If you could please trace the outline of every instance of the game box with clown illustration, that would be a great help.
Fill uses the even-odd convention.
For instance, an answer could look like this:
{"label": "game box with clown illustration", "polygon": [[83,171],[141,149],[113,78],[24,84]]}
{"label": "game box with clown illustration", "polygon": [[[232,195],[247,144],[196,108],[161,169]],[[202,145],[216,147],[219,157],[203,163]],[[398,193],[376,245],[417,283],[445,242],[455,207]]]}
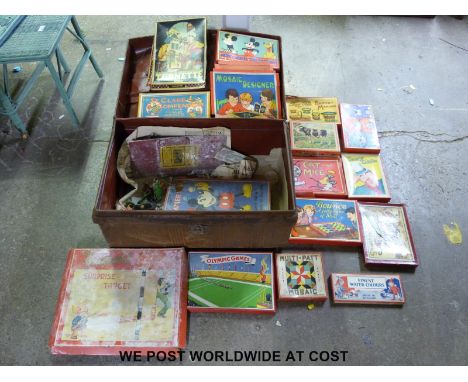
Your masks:
{"label": "game box with clown illustration", "polygon": [[332,273],[330,277],[331,293],[334,304],[372,304],[395,305],[403,305],[405,302],[405,295],[400,276],[395,274],[354,274]]}
{"label": "game box with clown illustration", "polygon": [[169,351],[185,348],[187,321],[187,265],[186,254],[184,248],[146,249],[105,249],[73,249],[69,251],[57,304],[54,321],[49,340],[49,346],[53,354],[84,355],[119,355],[119,351],[138,350],[144,353],[148,351]]}
{"label": "game box with clown illustration", "polygon": [[194,251],[189,253],[189,277],[188,308],[189,312],[216,312],[239,313],[272,314],[276,311],[275,294],[275,278],[273,260],[273,254],[269,252],[202,252]]}
{"label": "game box with clown illustration", "polygon": [[278,300],[293,301],[304,300],[322,302],[328,299],[325,276],[323,268],[322,254],[316,252],[296,251],[286,251],[275,254],[276,264]]}

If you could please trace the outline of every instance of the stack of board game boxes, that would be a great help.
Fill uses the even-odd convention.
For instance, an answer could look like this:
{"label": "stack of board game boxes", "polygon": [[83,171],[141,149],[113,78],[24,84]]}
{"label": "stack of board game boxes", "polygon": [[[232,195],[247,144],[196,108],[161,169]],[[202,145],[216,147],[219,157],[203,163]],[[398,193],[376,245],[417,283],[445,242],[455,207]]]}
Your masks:
{"label": "stack of board game boxes", "polygon": [[[206,18],[158,22],[156,28],[148,73],[147,83],[149,92],[139,93],[138,117],[169,118],[208,118],[212,115],[221,118],[261,118],[282,119],[280,79],[280,41],[272,37],[239,33],[223,30],[215,31],[215,44],[209,45],[207,37]],[[184,90],[184,92],[174,92],[174,90]]]}
{"label": "stack of board game boxes", "polygon": [[[121,246],[129,249],[73,249],[69,251],[49,343],[53,354],[119,355],[120,351],[133,350],[171,354],[186,346],[187,312],[221,312],[263,314],[275,314],[278,300],[323,302],[329,299],[322,254],[309,249],[308,245],[363,246],[366,266],[397,267],[413,270],[418,264],[404,205],[386,204],[390,197],[379,154],[380,150],[374,117],[369,106],[341,104],[334,98],[289,97],[284,103],[282,84],[281,41],[279,37],[254,33],[244,34],[231,31],[207,31],[205,18],[158,22],[154,38],[135,39],[135,53],[150,41],[151,53],[148,61],[127,55],[114,128],[93,217],[99,224],[111,247]],[[140,126],[211,128],[222,125],[229,128],[236,147],[247,154],[255,146],[263,154],[269,153],[271,140],[276,146],[281,141],[282,118],[288,115],[290,140],[283,147],[292,151],[294,164],[288,163],[290,152],[284,158],[286,177],[293,178],[297,199],[290,201],[295,214],[290,216],[286,211],[269,211],[263,215],[252,212],[230,212],[230,224],[224,229],[226,209],[209,210],[205,215],[192,212],[182,214],[174,208],[171,214],[154,214],[150,211],[112,211],[124,188],[117,181],[118,147]],[[330,284],[334,303],[403,304],[405,300],[401,277],[395,274],[359,274],[331,273]],[[166,205],[181,207],[178,194],[200,189],[205,197],[205,183],[191,180],[171,188]],[[286,230],[285,245],[279,250],[212,250],[228,243],[224,248],[274,248],[282,230]],[[145,229],[152,224],[160,234],[167,237],[167,248],[129,248],[153,246],[154,230]],[[238,219],[247,219],[254,239],[247,235]],[[197,243],[190,247],[208,249],[193,251],[175,243]],[[271,209],[266,197],[258,209]],[[132,93],[137,88],[137,109]],[[238,193],[253,192],[242,186]],[[227,119],[209,120],[211,116]]]}
{"label": "stack of board game boxes", "polygon": [[[286,104],[294,166],[294,177],[298,218],[290,236],[290,243],[301,245],[322,245],[363,246],[365,266],[372,268],[408,269],[413,270],[418,266],[418,261],[404,204],[389,204],[390,195],[380,156],[380,148],[374,114],[370,105],[338,104],[337,98],[287,97]],[[358,275],[333,273],[330,278],[334,303],[403,304],[405,300],[400,275]]]}

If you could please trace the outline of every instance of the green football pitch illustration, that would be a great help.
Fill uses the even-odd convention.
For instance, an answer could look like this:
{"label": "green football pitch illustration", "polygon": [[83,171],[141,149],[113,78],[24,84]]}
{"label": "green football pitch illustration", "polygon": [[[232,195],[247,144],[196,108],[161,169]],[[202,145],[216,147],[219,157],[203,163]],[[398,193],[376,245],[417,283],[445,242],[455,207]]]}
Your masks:
{"label": "green football pitch illustration", "polygon": [[203,278],[193,278],[189,280],[189,301],[196,304],[197,306],[206,307],[235,308],[257,308],[258,304],[262,304],[266,302],[268,297],[271,302],[273,294],[271,285],[237,280],[233,280],[211,277],[205,277]]}

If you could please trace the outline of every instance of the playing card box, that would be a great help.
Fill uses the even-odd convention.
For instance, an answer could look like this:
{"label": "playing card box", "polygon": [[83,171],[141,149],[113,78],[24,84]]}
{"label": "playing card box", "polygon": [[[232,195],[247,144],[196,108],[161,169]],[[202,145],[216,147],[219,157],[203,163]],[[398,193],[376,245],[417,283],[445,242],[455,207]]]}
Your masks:
{"label": "playing card box", "polygon": [[354,274],[332,273],[330,277],[331,293],[334,304],[371,304],[394,305],[403,305],[405,302],[405,295],[400,276],[395,274]]}
{"label": "playing card box", "polygon": [[269,252],[200,252],[194,251],[189,253],[189,277],[188,308],[189,312],[210,312],[268,314],[272,314],[276,311],[275,292],[275,278],[273,260],[273,254]]}
{"label": "playing card box", "polygon": [[142,352],[153,351],[169,351],[185,348],[187,321],[187,265],[186,254],[183,248],[152,249],[73,249],[69,251],[49,341],[52,354],[83,355],[119,355],[120,351],[138,350]]}
{"label": "playing card box", "polygon": [[340,158],[314,157],[307,158],[293,156],[293,168],[296,197],[312,197],[335,198],[342,198],[347,196],[347,190],[341,160]]}
{"label": "playing card box", "polygon": [[278,300],[291,301],[299,301],[304,300],[322,302],[328,299],[326,281],[323,269],[323,262],[321,254],[316,252],[296,251],[288,251],[275,254],[276,265]]}
{"label": "playing card box", "polygon": [[289,242],[291,244],[310,244],[331,245],[354,246],[360,246],[362,242],[361,227],[358,209],[357,202],[352,200],[330,199],[296,198],[296,204],[298,212],[298,218],[295,225],[291,231]]}
{"label": "playing card box", "polygon": [[360,202],[359,207],[362,224],[363,243],[364,261],[367,266],[395,266],[403,268],[415,269],[419,264],[414,245],[405,205],[401,204],[392,204],[364,203]]}

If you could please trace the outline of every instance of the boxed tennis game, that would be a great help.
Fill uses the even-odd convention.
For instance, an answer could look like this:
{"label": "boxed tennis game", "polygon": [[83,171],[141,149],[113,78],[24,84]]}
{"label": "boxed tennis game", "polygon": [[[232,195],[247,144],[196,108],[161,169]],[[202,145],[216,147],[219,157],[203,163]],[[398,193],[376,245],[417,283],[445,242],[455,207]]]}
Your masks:
{"label": "boxed tennis game", "polygon": [[272,314],[276,311],[275,294],[275,279],[272,253],[266,252],[195,252],[189,252],[189,277],[188,308],[190,312],[214,312],[266,314]]}
{"label": "boxed tennis game", "polygon": [[85,355],[119,355],[119,351],[138,350],[143,352],[176,350],[185,347],[187,321],[187,265],[186,254],[183,248],[169,248],[165,249],[71,249],[68,254],[49,342],[52,354]]}
{"label": "boxed tennis game", "polygon": [[361,227],[358,209],[357,202],[352,200],[328,199],[296,198],[296,202],[298,213],[298,218],[294,227],[291,231],[289,242],[292,244],[312,244],[329,245],[360,246],[362,242]]}
{"label": "boxed tennis game", "polygon": [[323,302],[328,299],[327,292],[326,283],[321,254],[316,252],[296,251],[288,251],[286,252],[276,253],[275,257],[276,261],[278,300],[293,301],[299,301],[303,300]]}
{"label": "boxed tennis game", "polygon": [[359,207],[362,225],[364,260],[366,265],[396,266],[404,268],[415,269],[419,264],[414,245],[407,215],[405,205],[401,204],[392,204],[364,203],[360,202]]}
{"label": "boxed tennis game", "polygon": [[354,274],[332,273],[330,279],[332,299],[335,304],[372,304],[395,305],[403,305],[405,302],[405,295],[400,276],[395,274]]}
{"label": "boxed tennis game", "polygon": [[347,190],[341,162],[341,158],[311,157],[307,158],[303,157],[293,157],[293,166],[295,191],[297,197],[309,197],[342,198],[347,196]]}

